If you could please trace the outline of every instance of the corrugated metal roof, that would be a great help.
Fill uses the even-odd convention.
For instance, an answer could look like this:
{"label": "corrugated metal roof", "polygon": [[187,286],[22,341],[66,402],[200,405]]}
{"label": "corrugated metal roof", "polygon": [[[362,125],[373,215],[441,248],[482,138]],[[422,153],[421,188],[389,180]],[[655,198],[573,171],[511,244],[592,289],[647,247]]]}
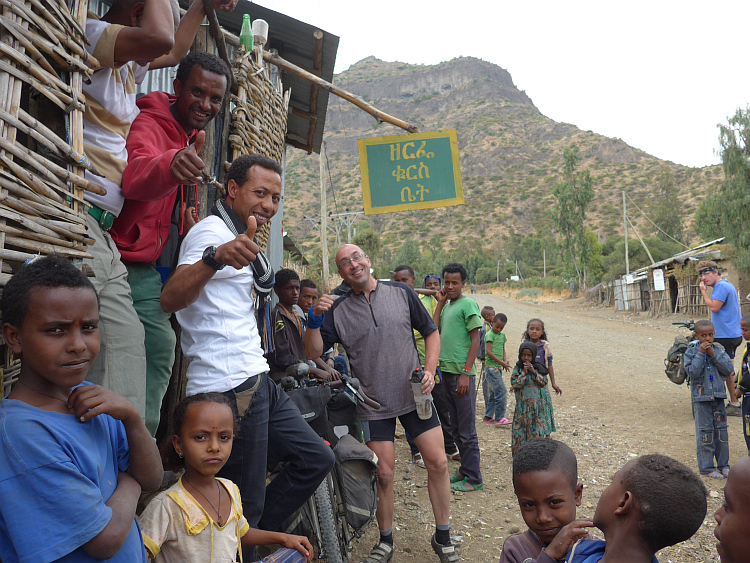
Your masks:
{"label": "corrugated metal roof", "polygon": [[[284,59],[329,82],[333,81],[333,73],[339,41],[338,37],[317,27],[245,0],[239,0],[233,12],[216,11],[221,26],[235,35],[239,35],[244,14],[249,13],[251,20],[264,19],[269,25],[269,37],[265,49],[274,50]],[[286,72],[282,72],[282,82],[285,90],[291,88],[290,113],[288,120],[287,143],[307,151],[319,153],[322,143],[329,93],[305,80]],[[322,31],[322,38],[316,42],[315,32]],[[188,7],[188,1],[181,0],[182,7]]]}
{"label": "corrugated metal roof", "polygon": [[724,241],[724,237],[722,237],[684,251],[677,254],[671,257],[646,267],[647,269],[651,269],[667,265],[674,262],[678,262],[682,264],[690,259],[696,259],[704,257],[715,252],[707,249]]}

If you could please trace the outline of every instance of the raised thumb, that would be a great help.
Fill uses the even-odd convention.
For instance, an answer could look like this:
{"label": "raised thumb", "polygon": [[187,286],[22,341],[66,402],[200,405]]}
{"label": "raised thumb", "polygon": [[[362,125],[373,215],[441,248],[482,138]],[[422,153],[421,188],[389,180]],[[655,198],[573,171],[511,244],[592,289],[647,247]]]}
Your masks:
{"label": "raised thumb", "polygon": [[196,154],[199,154],[201,152],[203,145],[205,141],[205,135],[206,135],[205,131],[199,131],[196,135],[195,141],[193,145]]}
{"label": "raised thumb", "polygon": [[248,217],[247,224],[247,229],[245,234],[252,240],[254,236],[257,229],[257,225],[256,218],[252,215]]}

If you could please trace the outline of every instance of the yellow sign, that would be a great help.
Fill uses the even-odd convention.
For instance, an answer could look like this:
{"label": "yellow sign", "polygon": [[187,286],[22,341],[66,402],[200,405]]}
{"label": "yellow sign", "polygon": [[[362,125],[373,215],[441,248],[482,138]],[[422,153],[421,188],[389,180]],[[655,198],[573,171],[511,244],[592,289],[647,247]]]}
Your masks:
{"label": "yellow sign", "polygon": [[426,209],[464,204],[456,133],[455,129],[435,132],[364,139],[358,140],[365,215],[369,215],[417,209]]}

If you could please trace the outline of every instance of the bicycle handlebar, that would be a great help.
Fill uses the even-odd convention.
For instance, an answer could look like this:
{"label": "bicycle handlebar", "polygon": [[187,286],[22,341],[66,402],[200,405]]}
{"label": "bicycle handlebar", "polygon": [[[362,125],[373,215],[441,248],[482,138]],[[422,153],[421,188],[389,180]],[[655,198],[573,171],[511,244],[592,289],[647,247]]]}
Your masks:
{"label": "bicycle handlebar", "polygon": [[343,383],[354,395],[358,399],[375,410],[379,410],[381,407],[380,403],[368,397],[362,390],[358,380],[342,374],[341,379]]}

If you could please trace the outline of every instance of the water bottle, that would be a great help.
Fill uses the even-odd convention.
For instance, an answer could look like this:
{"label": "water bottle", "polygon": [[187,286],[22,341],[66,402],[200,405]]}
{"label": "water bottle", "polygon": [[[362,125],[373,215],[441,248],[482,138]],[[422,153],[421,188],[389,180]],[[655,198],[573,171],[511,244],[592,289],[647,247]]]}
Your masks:
{"label": "water bottle", "polygon": [[432,399],[431,394],[423,394],[421,389],[422,381],[424,377],[424,372],[420,366],[412,372],[411,379],[411,384],[415,400],[417,413],[420,419],[425,420],[429,419],[432,414]]}
{"label": "water bottle", "polygon": [[243,14],[243,21],[239,37],[240,43],[249,51],[253,51],[253,40],[252,25],[249,14]]}

